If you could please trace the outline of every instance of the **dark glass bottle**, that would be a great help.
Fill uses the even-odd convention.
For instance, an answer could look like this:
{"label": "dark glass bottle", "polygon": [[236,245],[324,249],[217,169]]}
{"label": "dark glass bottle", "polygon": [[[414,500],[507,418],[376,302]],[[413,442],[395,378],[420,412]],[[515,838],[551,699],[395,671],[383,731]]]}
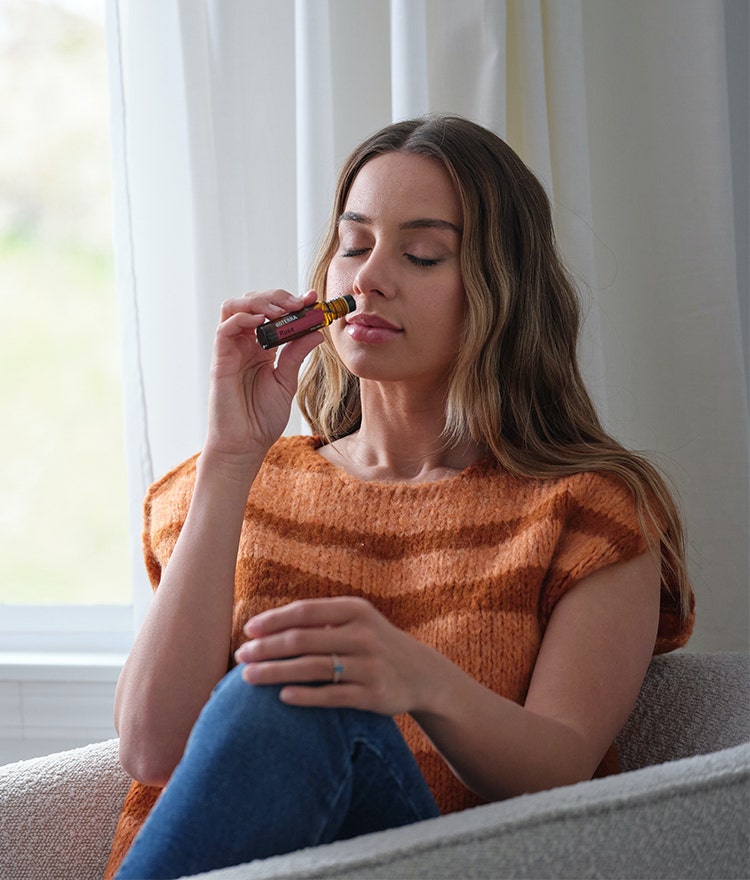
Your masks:
{"label": "dark glass bottle", "polygon": [[327,326],[335,320],[342,317],[356,309],[356,301],[352,295],[347,294],[328,302],[319,302],[275,320],[267,322],[257,328],[256,333],[260,345],[265,349],[272,348]]}

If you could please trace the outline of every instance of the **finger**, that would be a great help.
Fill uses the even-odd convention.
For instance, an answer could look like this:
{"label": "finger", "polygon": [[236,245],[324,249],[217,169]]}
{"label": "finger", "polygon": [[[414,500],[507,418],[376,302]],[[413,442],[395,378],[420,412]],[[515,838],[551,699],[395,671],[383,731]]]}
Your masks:
{"label": "finger", "polygon": [[372,608],[368,601],[355,597],[328,597],[326,598],[298,600],[283,606],[265,611],[253,617],[245,624],[244,631],[251,639],[292,628],[340,626]]}
{"label": "finger", "polygon": [[217,329],[217,334],[229,338],[245,333],[252,332],[266,320],[264,314],[244,312],[237,312],[224,318]]}
{"label": "finger", "polygon": [[[249,683],[256,685],[286,685],[290,683],[334,683],[334,658],[339,661],[339,655],[324,654],[326,655],[312,655],[268,662],[249,663],[245,665],[242,671],[242,678]],[[351,668],[352,663],[346,662],[345,667]]]}
{"label": "finger", "polygon": [[266,661],[281,660],[308,655],[322,655],[358,653],[362,636],[345,625],[334,628],[302,628],[283,630],[278,633],[256,638],[242,644],[235,653],[235,660],[240,663],[256,663]]}
{"label": "finger", "polygon": [[250,292],[243,295],[238,301],[230,300],[230,303],[236,302],[238,308],[250,306],[261,311],[273,311],[273,318],[299,310],[316,302],[318,298],[316,292],[311,290],[302,295],[293,294],[286,290],[277,289],[272,291],[258,292]]}
{"label": "finger", "polygon": [[280,692],[280,700],[287,704],[302,707],[338,708],[350,708],[377,711],[371,708],[366,688],[356,683],[349,684],[342,683],[314,687],[295,684],[284,686]]}
{"label": "finger", "polygon": [[300,370],[305,359],[325,339],[319,331],[313,331],[304,336],[285,344],[282,348],[276,360],[276,379],[290,394],[295,394],[298,386]]}
{"label": "finger", "polygon": [[308,303],[304,297],[298,297],[285,290],[278,289],[264,292],[249,292],[240,297],[228,299],[221,304],[221,322],[239,312],[260,314],[269,319],[275,319],[290,312],[298,310]]}

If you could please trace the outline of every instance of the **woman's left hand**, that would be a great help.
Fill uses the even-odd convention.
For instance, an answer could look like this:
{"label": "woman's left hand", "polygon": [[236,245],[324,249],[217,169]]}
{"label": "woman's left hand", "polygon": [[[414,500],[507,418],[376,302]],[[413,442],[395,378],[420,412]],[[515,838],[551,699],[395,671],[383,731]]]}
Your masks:
{"label": "woman's left hand", "polygon": [[[249,639],[235,653],[236,661],[247,664],[243,672],[244,680],[255,685],[283,685],[280,698],[286,703],[301,706],[357,708],[391,716],[417,710],[428,701],[425,692],[436,680],[435,665],[447,659],[393,625],[366,600],[354,596],[301,600],[264,612],[249,620],[244,629]],[[338,681],[334,682],[334,666],[337,662],[342,668]]]}

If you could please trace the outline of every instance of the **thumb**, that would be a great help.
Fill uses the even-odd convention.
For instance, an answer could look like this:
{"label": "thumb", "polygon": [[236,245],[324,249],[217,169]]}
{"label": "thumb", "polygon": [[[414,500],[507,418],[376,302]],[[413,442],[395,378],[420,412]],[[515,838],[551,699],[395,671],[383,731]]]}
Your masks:
{"label": "thumb", "polygon": [[323,334],[318,331],[314,331],[304,336],[286,343],[281,349],[278,355],[275,370],[276,380],[292,394],[296,393],[300,369],[305,359],[323,340]]}

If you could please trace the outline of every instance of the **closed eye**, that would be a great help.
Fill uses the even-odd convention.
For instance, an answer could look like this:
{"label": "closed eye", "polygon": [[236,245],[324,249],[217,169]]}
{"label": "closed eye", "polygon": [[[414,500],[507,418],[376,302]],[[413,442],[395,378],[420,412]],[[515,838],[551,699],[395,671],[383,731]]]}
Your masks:
{"label": "closed eye", "polygon": [[420,267],[429,267],[437,265],[440,261],[439,259],[430,259],[420,258],[414,255],[406,254],[407,259],[414,265]]}
{"label": "closed eye", "polygon": [[[405,256],[409,262],[418,267],[428,268],[438,264],[442,261],[436,258],[432,259],[425,258],[421,258],[415,255],[406,253]],[[341,256],[345,258],[352,258],[362,256],[368,252],[369,248],[350,248],[342,251]]]}

